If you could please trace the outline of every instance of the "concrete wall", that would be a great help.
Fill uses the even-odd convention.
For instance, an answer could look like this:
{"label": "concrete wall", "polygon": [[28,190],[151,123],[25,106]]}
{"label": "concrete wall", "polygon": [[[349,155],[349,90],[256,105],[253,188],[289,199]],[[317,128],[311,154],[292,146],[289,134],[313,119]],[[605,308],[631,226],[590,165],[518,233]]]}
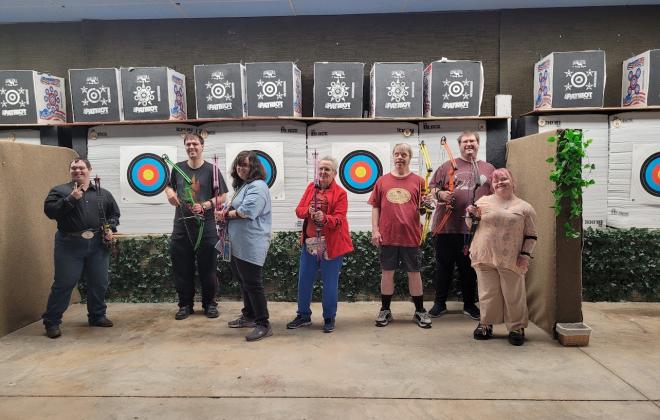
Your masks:
{"label": "concrete wall", "polygon": [[57,147],[26,144],[16,142],[0,141],[0,224],[0,337],[39,319],[45,308],[53,277],[53,240],[56,229],[56,222],[48,219],[43,212],[43,203],[50,189],[55,185],[69,181],[69,163],[77,155],[70,149]]}

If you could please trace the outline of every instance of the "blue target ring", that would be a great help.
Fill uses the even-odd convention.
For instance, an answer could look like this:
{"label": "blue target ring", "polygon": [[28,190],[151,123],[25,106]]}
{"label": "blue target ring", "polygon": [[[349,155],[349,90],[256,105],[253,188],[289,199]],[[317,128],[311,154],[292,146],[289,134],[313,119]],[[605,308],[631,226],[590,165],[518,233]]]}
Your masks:
{"label": "blue target ring", "polygon": [[640,171],[640,179],[643,189],[650,194],[656,197],[660,197],[660,152],[656,152],[647,158],[642,165]]}
{"label": "blue target ring", "polygon": [[277,177],[277,168],[273,159],[266,153],[260,150],[254,150],[260,162],[263,166],[265,170],[266,176],[265,182],[270,189],[275,182]]}
{"label": "blue target ring", "polygon": [[382,164],[376,155],[371,152],[364,150],[356,150],[346,155],[342,160],[340,164],[339,173],[340,180],[346,189],[356,194],[365,194],[372,191],[378,178],[383,174]]}
{"label": "blue target ring", "polygon": [[163,191],[167,185],[169,177],[169,172],[166,164],[162,158],[155,154],[151,153],[144,153],[135,157],[130,163],[127,170],[127,176],[130,187],[137,193],[144,196],[153,196],[157,195]]}

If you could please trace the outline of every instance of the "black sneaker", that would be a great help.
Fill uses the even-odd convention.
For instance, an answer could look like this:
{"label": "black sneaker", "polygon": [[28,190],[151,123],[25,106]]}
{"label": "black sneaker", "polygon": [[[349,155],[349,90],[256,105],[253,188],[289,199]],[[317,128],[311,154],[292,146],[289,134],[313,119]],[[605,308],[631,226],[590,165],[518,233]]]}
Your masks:
{"label": "black sneaker", "polygon": [[475,340],[486,340],[492,338],[493,334],[493,329],[492,325],[488,325],[478,324],[477,328],[473,331],[473,336]]}
{"label": "black sneaker", "polygon": [[428,313],[431,317],[436,318],[448,312],[445,301],[441,303],[434,303],[433,307],[428,311]]}
{"label": "black sneaker", "polygon": [[508,339],[509,343],[515,346],[519,346],[523,345],[524,341],[524,337],[525,337],[523,328],[513,330],[509,332]]}
{"label": "black sneaker", "polygon": [[297,314],[296,318],[287,324],[287,329],[295,329],[306,326],[312,325],[312,322],[310,317],[305,317]]}
{"label": "black sneaker", "polygon": [[464,306],[463,313],[465,315],[471,318],[471,319],[479,321],[480,319],[480,310],[474,305],[470,305],[472,306]]}
{"label": "black sneaker", "polygon": [[391,322],[393,321],[393,317],[391,312],[389,309],[385,309],[380,311],[375,321],[375,325],[378,327],[382,327],[386,326]]}
{"label": "black sneaker", "polygon": [[334,331],[335,329],[335,319],[333,318],[325,318],[324,321],[323,332],[326,333],[330,333]]}
{"label": "black sneaker", "polygon": [[257,341],[272,335],[273,333],[270,325],[257,325],[251,333],[246,336],[246,341],[252,342],[253,341]]}
{"label": "black sneaker", "polygon": [[185,319],[190,315],[194,313],[194,311],[192,307],[188,306],[182,306],[184,307],[180,307],[178,311],[175,315],[175,319],[177,320],[181,320]]}
{"label": "black sneaker", "polygon": [[252,328],[256,327],[256,324],[254,320],[247,319],[242,313],[239,317],[233,320],[228,322],[228,327],[231,328]]}
{"label": "black sneaker", "polygon": [[56,324],[55,326],[51,326],[46,328],[46,336],[52,339],[55,339],[61,336],[61,329]]}
{"label": "black sneaker", "polygon": [[219,317],[220,314],[217,305],[208,305],[204,310],[204,312],[207,318],[215,318]]}

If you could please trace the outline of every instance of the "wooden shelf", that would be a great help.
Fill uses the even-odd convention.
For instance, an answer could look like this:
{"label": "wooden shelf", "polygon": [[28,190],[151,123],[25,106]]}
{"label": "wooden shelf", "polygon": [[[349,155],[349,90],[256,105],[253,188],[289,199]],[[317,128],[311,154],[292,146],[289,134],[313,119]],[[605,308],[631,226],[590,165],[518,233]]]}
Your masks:
{"label": "wooden shelf", "polygon": [[605,114],[610,115],[625,112],[645,112],[660,111],[660,106],[649,106],[647,107],[615,107],[593,108],[574,108],[552,109],[536,110],[520,115],[523,116],[538,116],[545,115],[568,114]]}
{"label": "wooden shelf", "polygon": [[441,121],[464,120],[506,120],[512,118],[509,116],[480,116],[478,117],[443,117],[421,118],[335,118],[313,117],[258,117],[236,118],[218,118],[175,120],[151,120],[129,121],[95,122],[81,122],[57,124],[32,124],[14,125],[0,124],[0,128],[16,128],[63,127],[87,127],[109,125],[135,125],[158,124],[201,124],[213,122],[224,122],[237,121],[241,122],[256,121],[300,121],[312,123],[319,122],[408,122]]}

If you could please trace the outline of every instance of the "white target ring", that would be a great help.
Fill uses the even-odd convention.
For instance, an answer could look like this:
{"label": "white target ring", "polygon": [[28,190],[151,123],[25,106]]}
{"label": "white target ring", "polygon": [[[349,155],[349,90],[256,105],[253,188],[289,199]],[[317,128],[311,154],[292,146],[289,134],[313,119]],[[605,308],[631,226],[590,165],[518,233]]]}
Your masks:
{"label": "white target ring", "polygon": [[7,90],[5,94],[5,101],[10,105],[15,105],[19,103],[20,101],[20,94],[15,90]]}
{"label": "white target ring", "polygon": [[571,77],[571,83],[574,87],[579,88],[584,87],[586,84],[588,80],[587,75],[583,72],[575,72]]}
{"label": "white target ring", "polygon": [[87,100],[92,103],[96,103],[100,101],[101,97],[101,93],[99,89],[95,88],[93,88],[87,90]]}
{"label": "white target ring", "polygon": [[463,95],[464,93],[464,87],[463,83],[458,81],[454,81],[449,85],[448,90],[449,94],[453,97],[459,97]]}
{"label": "white target ring", "polygon": [[275,96],[278,92],[278,88],[275,82],[266,82],[262,87],[262,91],[265,96],[267,97],[271,97]]}
{"label": "white target ring", "polygon": [[226,94],[226,90],[223,84],[219,83],[213,85],[210,89],[211,89],[211,94],[214,98],[219,99],[223,98]]}

